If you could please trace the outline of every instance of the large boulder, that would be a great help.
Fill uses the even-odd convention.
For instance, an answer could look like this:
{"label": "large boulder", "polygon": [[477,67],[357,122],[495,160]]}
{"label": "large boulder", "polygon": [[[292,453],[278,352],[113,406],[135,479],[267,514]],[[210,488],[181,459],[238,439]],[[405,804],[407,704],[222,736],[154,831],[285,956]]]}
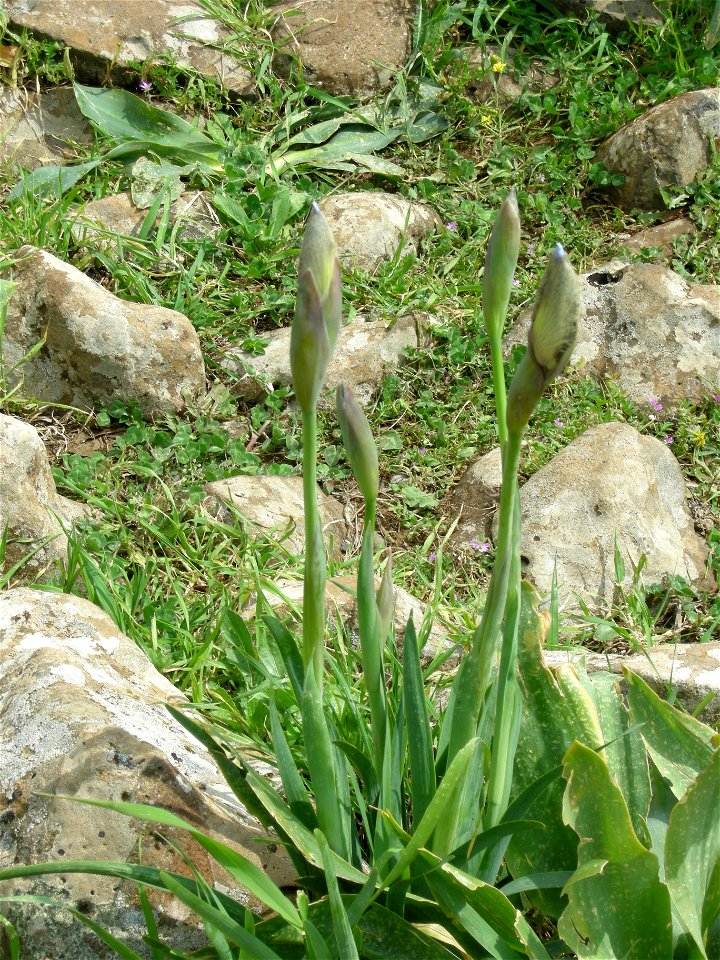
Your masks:
{"label": "large boulder", "polygon": [[370,97],[387,86],[410,55],[415,4],[412,0],[316,0],[309,6],[293,0],[281,0],[271,6],[276,19],[272,32],[275,47],[274,66],[281,75],[288,76],[294,62],[298,60],[307,82],[336,94],[347,94],[361,99]]}
{"label": "large boulder", "polygon": [[[699,401],[709,393],[707,384],[720,383],[720,286],[690,283],[668,267],[660,264],[612,262],[586,273],[581,279],[584,313],[571,363],[592,376],[612,376],[633,401],[643,404],[649,399],[675,405],[684,399]],[[507,335],[506,346],[525,343],[531,315],[526,312]]]}
{"label": "large boulder", "polygon": [[[326,379],[326,388],[330,389],[342,383],[354,388],[360,400],[367,400],[389,370],[399,364],[406,349],[419,346],[418,322],[415,315],[404,315],[391,324],[383,320],[368,320],[359,315],[350,323],[341,327]],[[263,334],[268,340],[262,355],[253,355],[236,348],[226,351],[221,362],[223,368],[240,377],[233,389],[236,394],[248,400],[257,400],[277,385],[291,385],[290,348],[291,327]]]}
{"label": "large boulder", "polygon": [[[205,394],[205,378],[203,358],[197,334],[186,316],[167,308],[123,301],[75,268],[43,250],[26,245],[19,250],[12,275],[18,287],[8,307],[3,346],[6,369],[14,370],[9,382],[23,384],[23,392],[42,402],[68,404],[88,410],[115,400],[135,401],[146,415],[176,413]],[[40,341],[45,341],[41,349],[25,360]]]}
{"label": "large boulder", "polygon": [[491,536],[494,516],[499,502],[502,483],[502,472],[501,449],[497,447],[482,456],[466,469],[455,486],[442,501],[439,510],[449,523],[457,521],[457,525],[448,542],[455,552],[471,554],[478,551]]}
{"label": "large boulder", "polygon": [[597,149],[595,159],[610,171],[624,175],[624,183],[609,193],[624,210],[660,210],[666,206],[660,189],[672,185],[685,186],[706,169],[712,158],[715,144],[720,140],[720,88],[711,88],[685,93],[651,109],[615,133]]}
{"label": "large boulder", "polygon": [[595,610],[612,600],[615,588],[614,552],[616,542],[625,564],[624,588],[629,586],[643,554],[647,560],[640,576],[644,584],[658,583],[667,575],[679,575],[691,584],[712,587],[712,578],[706,572],[708,547],[695,531],[687,502],[687,493],[680,466],[667,446],[657,439],[645,436],[626,423],[610,422],[586,431],[527,481],[520,492],[523,526],[521,545],[524,572],[542,592],[549,593],[556,566],[560,604],[575,607],[575,594]]}
{"label": "large boulder", "polygon": [[67,532],[74,521],[82,515],[84,508],[57,493],[44,444],[34,427],[14,417],[0,414],[0,529],[6,537],[5,551],[0,559],[0,573],[4,574],[27,557],[13,579],[17,582],[53,578],[57,564],[67,560]]}
{"label": "large boulder", "polygon": [[93,142],[93,134],[89,123],[79,110],[72,88],[48,89],[41,93],[30,93],[26,90],[6,88],[0,91],[0,163],[14,167],[21,166],[31,170],[39,166],[62,164],[72,159],[76,152],[75,145],[87,146]]}
{"label": "large boulder", "polygon": [[[89,202],[73,215],[72,232],[80,244],[91,243],[102,246],[117,246],[119,237],[137,236],[144,224],[149,211],[135,205],[129,193],[123,192]],[[219,231],[219,224],[206,194],[200,191],[184,191],[169,204],[168,223],[172,228],[179,222],[177,236],[199,241]],[[156,224],[162,214],[158,211]]]}
{"label": "large boulder", "polygon": [[[229,790],[204,747],[167,713],[163,703],[185,704],[183,696],[155,670],[141,650],[118,630],[109,617],[85,599],[18,588],[0,595],[0,802],[0,866],[79,859],[137,862],[189,876],[190,869],[171,844],[181,847],[204,879],[253,908],[260,906],[182,830],[164,827],[145,830],[138,820],[42,794],[145,803],[167,809],[246,856],[282,886],[294,877],[287,859]],[[135,885],[110,877],[71,873],[0,882],[0,895],[26,891],[46,895],[91,917],[145,957],[141,940],[146,928]],[[67,912],[34,905],[4,905],[19,931],[26,960],[97,960],[98,939]],[[149,894],[161,935],[183,951],[198,946],[205,940],[193,915],[172,898],[156,891]],[[144,834],[141,855],[137,843]]]}
{"label": "large boulder", "polygon": [[321,208],[333,232],[341,262],[346,266],[373,272],[384,261],[392,258],[400,249],[400,254],[417,253],[419,242],[442,223],[435,212],[425,205],[411,202],[400,196],[380,192],[362,191],[334,195],[322,201]]}
{"label": "large boulder", "polygon": [[229,91],[241,96],[252,95],[254,88],[251,74],[232,57],[217,48],[230,38],[228,30],[210,16],[204,8],[193,0],[148,0],[82,0],[4,0],[3,6],[11,28],[19,30],[25,29],[69,48],[72,65],[78,79],[103,84],[109,77],[116,83],[128,83],[137,78],[136,64],[156,63],[163,58],[181,67],[195,70],[222,83]]}

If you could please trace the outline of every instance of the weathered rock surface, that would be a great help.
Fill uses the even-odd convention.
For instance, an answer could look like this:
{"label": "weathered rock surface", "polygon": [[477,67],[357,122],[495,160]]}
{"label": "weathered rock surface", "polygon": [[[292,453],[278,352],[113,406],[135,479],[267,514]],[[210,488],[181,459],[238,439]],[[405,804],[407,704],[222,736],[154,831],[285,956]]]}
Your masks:
{"label": "weathered rock surface", "polygon": [[[163,707],[168,700],[181,705],[185,699],[151,665],[139,648],[119,631],[110,618],[88,601],[64,594],[52,594],[20,588],[0,594],[0,806],[0,865],[86,859],[137,862],[142,823],[108,811],[37,795],[42,791],[81,798],[141,802],[166,808],[248,857],[282,885],[294,877],[287,861],[229,791],[204,747],[186,732]],[[50,896],[84,912],[137,950],[146,929],[134,884],[106,877],[69,873],[27,881],[9,880],[0,884],[0,893],[30,890]],[[97,960],[98,940],[68,913],[27,905],[7,908],[18,926],[27,960]],[[204,942],[189,911],[165,895],[149,893],[161,930],[181,950]],[[183,831],[162,827],[160,833],[183,848],[201,875],[252,907],[258,904]],[[188,868],[171,847],[149,828],[142,844],[143,863],[189,876]]]}
{"label": "weathered rock surface", "polygon": [[[337,576],[327,581],[325,594],[327,611],[330,616],[336,614],[349,628],[357,639],[356,576]],[[427,610],[426,605],[402,588],[396,586],[393,619],[394,634],[398,650],[402,650],[404,634],[408,619],[412,616],[415,628],[419,636]],[[452,651],[442,666],[442,670],[450,670],[457,666],[462,652],[450,638],[449,632],[436,617],[433,621],[421,650],[421,661],[425,667],[430,663],[438,651]],[[303,601],[303,582],[298,580],[280,579],[275,581],[273,590],[267,589],[264,593],[265,598],[278,617],[285,617],[291,608],[301,609]],[[254,615],[254,606],[246,608],[248,615]],[[376,590],[381,583],[376,580]]]}
{"label": "weathered rock surface", "polygon": [[[720,286],[691,284],[662,264],[613,261],[584,275],[581,279],[585,317],[580,323],[578,341],[570,362],[595,377],[612,376],[634,402],[643,403],[651,398],[672,404],[684,399],[699,401],[709,393],[707,383],[720,384]],[[526,312],[506,336],[506,347],[526,342],[531,315]]]}
{"label": "weathered rock surface", "polygon": [[7,531],[7,543],[5,552],[0,564],[0,572],[5,573],[30,553],[33,557],[21,567],[15,580],[41,579],[53,575],[56,562],[63,562],[67,557],[67,541],[66,532],[85,510],[81,505],[68,500],[57,493],[45,447],[35,428],[13,417],[0,414],[0,531]]}
{"label": "weathered rock surface", "polygon": [[720,89],[711,88],[685,93],[651,109],[615,133],[597,149],[595,159],[612,172],[621,174],[626,178],[621,186],[610,190],[610,195],[625,210],[661,210],[665,205],[659,188],[671,185],[685,186],[707,167],[713,155],[713,144],[720,142]]}
{"label": "weathered rock surface", "polygon": [[687,218],[681,217],[658,224],[635,233],[626,241],[625,246],[633,252],[639,252],[643,249],[652,248],[661,248],[663,258],[669,261],[673,254],[673,241],[681,237],[686,237],[688,242],[698,232],[695,224]]}
{"label": "weathered rock surface", "polygon": [[246,97],[254,92],[251,74],[231,57],[215,48],[229,37],[221,23],[211,18],[195,0],[145,0],[141,3],[133,0],[41,0],[3,0],[11,28],[28,30],[70,48],[72,65],[78,79],[93,82],[105,82],[108,74],[115,83],[131,82],[138,74],[129,64],[161,62],[164,57],[184,68],[190,68],[220,81],[229,91]]}
{"label": "weathered rock surface", "polygon": [[[558,78],[544,70],[540,61],[532,60],[525,67],[513,46],[508,48],[504,61],[501,60],[501,46],[490,44],[484,47],[474,46],[463,48],[462,52],[474,74],[467,89],[476,99],[494,105],[496,100],[502,108],[518,103],[525,93],[540,93],[551,88],[558,82]],[[496,68],[504,62],[505,66],[501,70]]]}
{"label": "weathered rock surface", "polygon": [[274,60],[275,68],[281,75],[288,76],[293,62],[299,59],[306,82],[336,94],[348,94],[358,98],[366,98],[385,88],[410,55],[415,4],[410,0],[316,0],[310,5],[299,4],[296,0],[280,0],[271,9],[278,16],[271,33],[276,46]]}
{"label": "weathered rock surface", "polygon": [[344,265],[372,272],[385,260],[392,258],[401,246],[401,254],[417,253],[419,241],[441,224],[441,220],[434,211],[424,205],[411,202],[399,196],[380,192],[365,191],[333,195],[320,204],[334,235],[340,259]]}
{"label": "weathered rock surface", "polygon": [[502,478],[501,452],[499,447],[493,449],[469,466],[456,485],[444,499],[438,509],[449,523],[459,517],[458,524],[448,543],[457,551],[463,553],[472,553],[476,548],[471,545],[479,540],[484,541],[491,537],[494,514],[499,502]]}
{"label": "weathered rock surface", "polygon": [[[303,487],[303,477],[283,476],[238,476],[208,483],[205,488],[210,498],[209,508],[215,512],[227,512],[228,503],[250,522],[252,528],[261,536],[280,541],[286,550],[293,555],[300,556],[305,550]],[[341,504],[318,489],[319,508],[325,542],[332,537],[333,553],[337,557],[341,556],[341,547],[347,531]]]}
{"label": "weathered rock surface", "polygon": [[556,563],[560,604],[573,608],[575,592],[592,608],[612,599],[615,585],[614,560],[615,537],[625,562],[625,586],[632,582],[633,568],[644,553],[647,562],[641,574],[644,584],[658,583],[667,575],[679,575],[690,583],[712,586],[711,577],[705,573],[708,550],[704,541],[696,534],[688,508],[686,490],[680,467],[668,447],[657,439],[644,436],[627,424],[612,422],[587,430],[527,481],[520,491],[523,525],[521,552],[524,572],[542,592],[549,593]]}
{"label": "weathered rock surface", "polygon": [[76,152],[75,145],[85,146],[93,142],[93,135],[89,123],[79,111],[72,88],[50,89],[40,94],[30,93],[23,89],[0,89],[0,164],[22,167],[32,170],[41,165],[63,164],[73,158]]}
{"label": "weathered rock surface", "polygon": [[554,5],[562,11],[575,15],[586,15],[591,12],[597,14],[602,22],[611,30],[617,32],[630,22],[642,21],[653,24],[661,23],[663,19],[661,14],[653,0],[554,0]]}
{"label": "weathered rock surface", "polygon": [[[75,214],[71,228],[73,233],[80,244],[88,242],[115,244],[115,236],[137,236],[147,217],[148,210],[137,207],[128,193],[121,193],[90,202]],[[181,220],[177,235],[197,240],[210,236],[220,228],[206,194],[200,191],[186,191],[169,205],[169,224],[172,226]]]}
{"label": "weathered rock surface", "polygon": [[628,667],[664,698],[670,689],[675,690],[678,699],[690,712],[694,712],[708,694],[714,694],[714,699],[707,704],[699,716],[705,723],[716,725],[720,720],[720,640],[704,643],[680,644],[660,644],[631,655],[606,654],[594,653],[583,649],[544,651],[544,659],[549,666],[584,661],[589,672],[601,670],[621,674],[623,666]]}
{"label": "weathered rock surface", "polygon": [[17,370],[10,382],[23,381],[23,391],[41,401],[63,403],[86,409],[104,405],[115,399],[136,402],[147,415],[177,412],[205,393],[204,365],[199,340],[192,325],[182,314],[166,308],[123,301],[67,263],[42,250],[27,245],[19,250],[12,276],[19,286],[9,305],[3,345],[6,369],[18,364],[39,341],[46,340],[41,350]]}
{"label": "weathered rock surface", "polygon": [[[326,381],[326,388],[333,389],[341,382],[354,389],[359,399],[366,401],[391,367],[398,366],[405,349],[418,347],[418,331],[415,315],[404,315],[391,324],[383,320],[367,320],[357,316],[349,325],[341,327]],[[290,327],[266,334],[268,342],[263,355],[259,356],[249,354],[237,349],[228,350],[223,357],[222,367],[242,377],[232,388],[238,395],[248,400],[255,400],[267,393],[270,386],[288,385],[292,382],[289,357]]]}

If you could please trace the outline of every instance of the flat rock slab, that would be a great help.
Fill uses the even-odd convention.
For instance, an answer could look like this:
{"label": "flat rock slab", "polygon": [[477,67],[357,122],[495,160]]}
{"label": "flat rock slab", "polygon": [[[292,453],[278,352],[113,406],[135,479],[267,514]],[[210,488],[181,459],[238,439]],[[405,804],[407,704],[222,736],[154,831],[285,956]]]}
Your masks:
{"label": "flat rock slab", "polygon": [[[301,556],[305,553],[303,477],[255,476],[238,476],[208,483],[205,488],[210,500],[209,506],[212,512],[226,512],[228,503],[250,522],[251,528],[256,534],[282,543],[283,547],[294,556]],[[347,535],[347,528],[341,504],[318,489],[319,508],[325,542],[332,538],[332,554],[341,557],[343,542]]]}
{"label": "flat rock slab", "polygon": [[295,0],[282,0],[271,7],[277,17],[271,33],[275,44],[274,66],[279,75],[289,76],[293,63],[299,60],[306,82],[336,94],[347,94],[361,99],[370,97],[388,86],[395,73],[403,66],[411,51],[412,29],[415,7],[413,0],[316,0],[311,4],[299,3]]}
{"label": "flat rock slab", "polygon": [[544,660],[550,666],[584,661],[588,672],[609,670],[620,675],[625,665],[665,698],[670,690],[676,692],[679,702],[692,713],[709,694],[715,698],[708,702],[698,718],[708,724],[717,725],[720,721],[720,640],[706,643],[678,644],[661,644],[631,655],[603,654],[587,651],[582,648],[576,650],[544,651]]}
{"label": "flat rock slab", "polygon": [[476,553],[484,542],[491,538],[494,515],[499,502],[502,482],[502,472],[501,451],[499,446],[481,457],[467,468],[456,485],[442,501],[439,510],[449,523],[458,520],[456,528],[449,540],[449,544],[456,552],[469,554]]}
{"label": "flat rock slab", "polygon": [[558,84],[558,77],[547,72],[540,61],[534,60],[525,66],[520,61],[517,50],[511,46],[507,50],[504,58],[500,58],[502,51],[499,45],[489,44],[484,46],[469,46],[462,49],[460,53],[474,73],[466,91],[478,101],[485,102],[492,106],[498,105],[502,108],[517,104],[527,94],[541,93]]}
{"label": "flat rock slab", "polygon": [[666,207],[660,188],[672,185],[685,186],[708,167],[713,155],[713,147],[720,139],[720,89],[711,88],[685,93],[651,109],[618,131],[597,148],[595,160],[603,163],[608,170],[625,176],[623,184],[610,190],[609,195],[625,210],[661,210]]}
{"label": "flat rock slab", "polygon": [[214,48],[229,39],[228,31],[192,0],[81,0],[3,0],[11,29],[26,29],[70,48],[73,67],[78,78],[90,82],[106,82],[108,74],[115,82],[126,83],[138,75],[132,64],[159,63],[164,58],[183,68],[189,68],[219,81],[230,91],[240,96],[250,96],[254,90],[251,74],[231,57]]}
{"label": "flat rock slab", "polygon": [[663,17],[653,0],[554,0],[554,6],[563,11],[573,15],[582,16],[593,12],[610,31],[617,32],[627,26],[628,22],[638,23],[641,19],[646,24],[659,24],[663,22]]}
{"label": "flat rock slab", "polygon": [[393,258],[398,252],[402,255],[418,252],[418,243],[442,223],[437,214],[427,206],[409,201],[399,196],[381,192],[363,191],[334,195],[322,201],[320,206],[333,232],[342,265],[372,272],[384,261]]}
{"label": "flat rock slab", "polygon": [[[325,595],[327,613],[339,616],[349,629],[354,640],[358,639],[357,624],[356,577],[351,575],[333,577],[327,581]],[[398,651],[402,651],[404,634],[408,619],[412,616],[415,628],[419,636],[427,611],[426,605],[401,587],[395,587],[395,605],[393,613],[394,636]],[[450,638],[448,630],[435,618],[432,622],[421,649],[421,660],[425,668],[439,652],[449,652],[449,655],[440,668],[447,672],[458,665],[462,651]],[[303,582],[298,580],[280,579],[268,586],[263,595],[278,617],[283,617],[293,610],[301,611],[303,600]],[[254,605],[246,608],[247,617],[254,616]],[[379,589],[380,581],[376,579],[375,588]]]}
{"label": "flat rock slab", "polygon": [[[391,324],[383,320],[367,320],[358,316],[351,323],[341,327],[326,381],[326,389],[334,389],[340,382],[353,388],[361,401],[367,401],[389,370],[399,364],[406,349],[419,347],[418,325],[414,315],[404,315]],[[232,391],[249,401],[256,401],[279,385],[292,385],[289,355],[291,328],[287,327],[264,335],[268,341],[263,355],[257,356],[235,349],[228,350],[220,361],[223,368],[240,376]]]}
{"label": "flat rock slab", "polygon": [[67,560],[67,533],[74,521],[84,514],[86,508],[59,495],[55,486],[45,446],[34,427],[14,417],[0,414],[0,531],[6,531],[7,541],[4,554],[0,560],[0,572],[5,573],[30,554],[30,559],[25,562],[14,578],[16,582],[52,578],[57,572],[56,565]]}
{"label": "flat rock slab", "polygon": [[[20,588],[0,594],[0,792],[4,814],[0,822],[0,865],[86,859],[137,862],[137,844],[144,827],[139,822],[111,812],[38,795],[40,791],[83,798],[140,802],[166,808],[245,855],[281,885],[293,879],[290,864],[229,790],[207,752],[164,708],[165,701],[181,707],[186,701],[106,615],[88,601],[72,596]],[[13,880],[0,884],[0,893],[32,892],[50,895],[84,912],[137,950],[146,929],[135,885],[110,878],[70,873],[27,881]],[[10,907],[28,960],[96,960],[97,939],[65,911],[49,911],[34,905]],[[191,913],[166,895],[149,892],[161,930],[181,951],[204,942]],[[162,834],[183,848],[201,875],[253,908],[259,905],[182,830],[161,827]],[[173,848],[148,831],[141,849],[144,864],[189,875],[186,865]]]}
{"label": "flat rock slab", "polygon": [[68,404],[88,410],[109,404],[112,400],[135,401],[147,416],[179,412],[205,394],[204,364],[198,336],[189,320],[178,312],[158,306],[132,303],[119,299],[71,265],[42,250],[27,245],[18,251],[12,277],[18,286],[8,308],[3,346],[6,368],[13,368],[43,339],[44,347],[18,368],[12,383],[22,382],[23,393],[43,402]]}
{"label": "flat rock slab", "polygon": [[60,165],[69,161],[76,155],[78,146],[86,146],[92,143],[94,138],[90,125],[78,108],[72,87],[47,90],[39,94],[20,89],[4,89],[0,91],[0,164],[33,170],[42,165]]}
{"label": "flat rock slab", "polygon": [[633,568],[644,554],[647,561],[641,575],[643,584],[659,583],[667,575],[679,575],[690,583],[712,588],[712,579],[705,571],[709,548],[695,532],[687,503],[686,487],[679,464],[667,446],[655,438],[646,437],[627,424],[612,422],[590,429],[565,448],[526,482],[519,492],[524,525],[521,543],[524,573],[547,595],[550,591],[556,564],[559,603],[570,610],[577,607],[576,592],[593,610],[611,601],[615,587],[614,557],[615,539],[625,562],[624,587],[632,584]]}
{"label": "flat rock slab", "polygon": [[[698,402],[711,392],[707,384],[720,385],[720,286],[691,284],[663,264],[612,262],[583,275],[581,285],[585,315],[580,324],[577,344],[570,362],[591,376],[612,376],[632,400],[641,405],[651,399],[674,405],[685,399]],[[506,347],[526,342],[531,314],[525,312],[506,337]]]}
{"label": "flat rock slab", "polygon": [[662,257],[669,262],[674,254],[673,242],[683,236],[688,244],[697,234],[698,230],[694,223],[687,218],[681,217],[658,224],[635,233],[626,241],[625,246],[632,251],[638,253],[644,249],[659,248],[662,252]]}
{"label": "flat rock slab", "polygon": [[[137,237],[145,222],[149,210],[135,206],[129,193],[121,193],[90,202],[74,215],[71,230],[79,243],[112,244],[116,242],[116,236]],[[194,240],[200,240],[211,236],[219,230],[217,219],[206,195],[200,191],[186,191],[170,203],[168,221],[171,228],[179,221],[178,236]],[[162,208],[156,216],[155,223],[160,219]]]}

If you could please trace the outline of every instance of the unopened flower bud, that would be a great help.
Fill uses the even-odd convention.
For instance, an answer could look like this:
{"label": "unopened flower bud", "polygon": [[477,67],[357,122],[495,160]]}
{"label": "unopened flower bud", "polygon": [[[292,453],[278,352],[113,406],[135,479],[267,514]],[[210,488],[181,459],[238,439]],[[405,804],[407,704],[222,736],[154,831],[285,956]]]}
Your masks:
{"label": "unopened flower bud", "polygon": [[508,393],[507,406],[507,426],[509,431],[516,431],[524,428],[546,387],[565,366],[575,345],[582,306],[581,295],[577,277],[562,246],[557,244],[541,281],[528,339],[528,349],[517,368]]}
{"label": "unopened flower bud", "polygon": [[483,277],[483,313],[488,336],[492,337],[501,336],[510,297],[514,272],[516,268],[519,253],[521,228],[515,191],[511,190],[502,205],[495,219],[487,249]]}
{"label": "unopened flower bud", "polygon": [[308,271],[313,277],[321,304],[331,350],[334,348],[341,321],[342,299],[339,259],[333,235],[328,223],[317,203],[313,202],[306,225],[301,246],[298,267],[300,279]]}
{"label": "unopened flower bud", "polygon": [[379,471],[377,451],[370,427],[362,409],[349,388],[343,385],[338,385],[336,395],[336,410],[345,448],[358,486],[365,501],[373,503],[377,500],[379,481]]}
{"label": "unopened flower bud", "polygon": [[392,581],[392,562],[390,554],[388,558],[381,583],[376,595],[376,602],[380,627],[380,633],[383,644],[387,639],[393,622],[393,616],[395,604],[395,594]]}

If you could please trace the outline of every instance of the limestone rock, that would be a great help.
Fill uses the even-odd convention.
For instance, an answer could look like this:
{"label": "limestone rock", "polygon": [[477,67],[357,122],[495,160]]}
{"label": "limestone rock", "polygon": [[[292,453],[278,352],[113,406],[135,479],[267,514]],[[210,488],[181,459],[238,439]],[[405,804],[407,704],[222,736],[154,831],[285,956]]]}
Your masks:
{"label": "limestone rock", "polygon": [[419,241],[442,223],[434,211],[424,205],[411,202],[399,196],[380,192],[363,191],[333,195],[319,204],[334,234],[341,262],[346,265],[372,273],[384,260],[391,259],[402,244],[402,254],[417,253]]}
{"label": "limestone rock", "polygon": [[[205,748],[165,711],[164,702],[185,703],[184,698],[153,667],[137,646],[120,632],[108,616],[84,599],[20,588],[0,594],[0,795],[4,812],[0,822],[0,865],[83,859],[137,862],[137,841],[144,828],[139,822],[108,811],[37,795],[41,792],[87,798],[141,802],[167,808],[245,855],[281,884],[293,881],[288,861],[228,789]],[[12,880],[0,884],[0,893],[30,890],[55,897],[91,916],[136,950],[146,929],[134,884],[105,877],[69,873],[26,881]],[[31,908],[9,908],[18,925],[27,959],[95,960],[98,940],[64,911],[48,911],[35,905]],[[162,935],[168,935],[178,949],[198,946],[203,939],[190,912],[166,896],[153,891],[150,895]],[[250,906],[258,904],[183,831],[161,827],[158,832],[183,848],[202,876]],[[188,868],[172,848],[149,829],[142,845],[143,863],[188,875]]]}
{"label": "limestone rock", "polygon": [[[116,236],[137,236],[145,221],[148,211],[135,206],[129,194],[125,192],[90,202],[75,214],[71,228],[74,235],[80,244],[91,242],[98,244],[112,243]],[[199,240],[213,235],[219,228],[217,220],[205,194],[200,191],[186,191],[169,205],[169,222],[171,226],[180,221],[179,236]]]}
{"label": "limestone rock", "polygon": [[106,405],[113,400],[136,401],[146,415],[178,412],[205,393],[204,365],[198,336],[187,318],[175,311],[157,306],[132,303],[119,299],[72,266],[37,248],[26,246],[18,251],[13,278],[19,286],[9,305],[3,345],[6,368],[11,369],[43,338],[46,345],[15,372],[13,383],[22,378],[24,392],[43,402],[65,403],[85,409]]}
{"label": "limestone rock", "polygon": [[452,522],[459,517],[457,526],[449,541],[454,550],[463,553],[471,552],[475,549],[472,545],[480,540],[485,541],[491,537],[494,514],[499,502],[502,479],[501,451],[498,446],[480,458],[468,467],[461,477],[458,483],[443,500],[439,509],[448,522]]}
{"label": "limestone rock", "polygon": [[549,593],[556,563],[560,604],[573,608],[575,592],[592,608],[612,599],[615,584],[614,563],[615,537],[625,562],[625,588],[632,581],[633,569],[644,553],[647,562],[642,572],[642,582],[649,584],[660,582],[665,575],[679,575],[690,583],[712,586],[711,577],[705,573],[708,550],[705,543],[694,531],[681,469],[668,447],[657,439],[644,436],[627,424],[612,422],[587,430],[527,481],[520,491],[523,526],[521,545],[524,572],[542,592]]}
{"label": "limestone rock", "polygon": [[[326,582],[326,609],[330,615],[336,614],[349,628],[357,641],[356,576],[336,576]],[[398,650],[402,651],[403,638],[408,619],[412,616],[415,628],[419,635],[426,613],[426,605],[403,588],[395,586],[395,606],[393,616],[394,635]],[[450,638],[449,632],[436,617],[433,621],[421,650],[421,661],[426,668],[438,651],[452,651],[441,667],[447,672],[457,666],[462,651]],[[289,610],[301,610],[303,600],[303,584],[301,580],[278,579],[264,592],[264,596],[278,618],[286,616]],[[247,616],[254,615],[255,608],[252,604],[246,609]],[[379,589],[380,581],[376,579],[375,586]]]}
{"label": "limestone rock", "polygon": [[[577,344],[570,362],[582,368],[583,372],[597,377],[612,376],[635,403],[645,403],[650,398],[674,405],[684,398],[698,402],[709,393],[707,383],[720,383],[720,286],[692,284],[662,264],[613,261],[584,275],[581,280],[585,315],[580,324]],[[506,347],[526,342],[531,315],[526,312],[506,336]]]}
{"label": "limestone rock", "polygon": [[415,4],[410,0],[316,0],[309,6],[294,0],[281,0],[271,8],[277,19],[271,33],[276,47],[274,61],[276,72],[288,77],[293,61],[299,59],[306,82],[336,94],[347,94],[360,99],[369,97],[388,86],[393,76],[407,60],[411,50],[412,28]]}
{"label": "limestone rock", "polygon": [[93,142],[93,134],[89,124],[78,108],[72,88],[51,89],[39,94],[20,89],[6,89],[0,90],[0,164],[23,167],[32,170],[42,165],[59,165],[71,160],[75,154],[74,144],[85,146]]}
{"label": "limestone rock", "polygon": [[246,97],[254,92],[251,74],[231,57],[214,48],[230,37],[227,30],[192,0],[145,0],[141,3],[130,0],[36,0],[5,0],[4,5],[11,28],[28,30],[70,48],[72,65],[78,79],[89,82],[106,82],[108,74],[115,83],[137,82],[137,71],[129,65],[161,62],[165,58],[184,68],[189,68],[220,81],[230,92]]}
{"label": "limestone rock", "polygon": [[[248,520],[258,534],[282,542],[283,547],[292,555],[301,556],[305,550],[303,489],[303,477],[289,476],[237,476],[209,483],[204,487],[210,498],[210,509],[215,511],[218,505],[226,512],[225,504],[229,504]],[[318,489],[319,507],[325,542],[332,538],[334,556],[340,557],[342,543],[347,531],[341,504]],[[289,535],[282,536],[289,529]]]}
{"label": "limestone rock", "polygon": [[[418,332],[415,316],[406,314],[390,325],[384,320],[367,320],[358,316],[348,325],[341,327],[326,381],[326,387],[334,389],[337,384],[343,383],[353,388],[361,401],[368,399],[390,368],[398,365],[405,349],[418,347]],[[289,357],[290,327],[266,334],[268,342],[263,355],[255,356],[234,348],[226,352],[222,362],[224,368],[242,377],[233,388],[238,395],[248,400],[255,400],[267,393],[273,385],[288,385],[292,382]]]}
{"label": "limestone rock", "polygon": [[0,531],[7,529],[7,546],[0,565],[0,572],[4,573],[30,553],[32,558],[23,565],[16,576],[16,580],[41,579],[52,575],[55,563],[65,561],[67,557],[67,541],[66,532],[84,508],[57,494],[44,444],[34,427],[10,416],[0,414]]}
{"label": "limestone rock", "polygon": [[610,670],[621,675],[623,666],[628,667],[664,698],[671,689],[675,691],[679,702],[690,712],[694,712],[708,694],[714,694],[714,699],[708,702],[698,718],[710,725],[717,725],[720,721],[720,640],[704,643],[676,644],[665,643],[650,647],[639,653],[628,655],[594,653],[583,649],[544,651],[544,660],[550,667],[582,660],[589,672]]}
{"label": "limestone rock", "polygon": [[642,230],[634,234],[626,241],[625,246],[633,252],[639,252],[645,248],[661,248],[664,259],[669,261],[673,255],[673,241],[681,237],[686,237],[689,242],[697,232],[695,224],[687,218],[679,217]]}
{"label": "limestone rock", "polygon": [[462,52],[474,74],[467,90],[477,100],[494,105],[497,99],[501,108],[517,104],[526,93],[541,93],[557,84],[558,78],[544,70],[541,61],[533,60],[525,68],[521,63],[517,52],[513,47],[509,47],[505,55],[505,67],[498,72],[492,68],[501,63],[501,47],[490,43],[486,47],[474,46],[464,48]]}
{"label": "limestone rock", "polygon": [[712,156],[712,144],[720,141],[720,89],[710,88],[683,94],[651,109],[615,133],[597,149],[595,160],[603,163],[609,171],[625,176],[624,184],[609,191],[612,198],[625,210],[659,210],[666,206],[659,188],[671,185],[685,186],[707,168]]}
{"label": "limestone rock", "polygon": [[657,24],[662,23],[663,18],[654,0],[554,0],[554,5],[563,12],[578,16],[586,15],[591,12],[597,14],[601,21],[610,31],[617,32],[631,22],[636,23],[641,20],[647,24]]}

